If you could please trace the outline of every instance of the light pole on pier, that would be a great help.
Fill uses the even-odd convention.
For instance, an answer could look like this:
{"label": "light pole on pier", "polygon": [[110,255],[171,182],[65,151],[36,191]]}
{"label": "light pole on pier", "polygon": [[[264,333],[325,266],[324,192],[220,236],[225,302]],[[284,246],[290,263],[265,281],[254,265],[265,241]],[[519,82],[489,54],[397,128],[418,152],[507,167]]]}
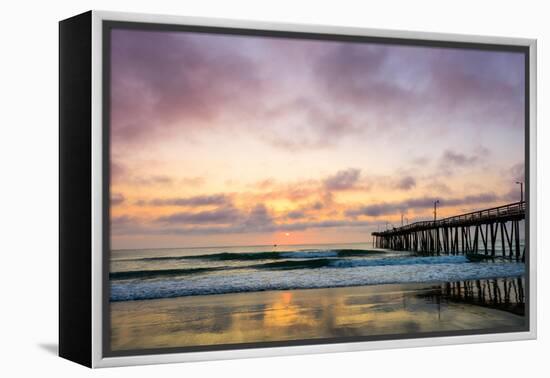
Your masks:
{"label": "light pole on pier", "polygon": [[434,201],[434,223],[437,219],[437,205],[439,204],[439,200],[435,200],[437,201]]}
{"label": "light pole on pier", "polygon": [[515,183],[520,185],[520,201],[523,202],[523,184],[525,184],[521,181],[515,181],[517,182]]}

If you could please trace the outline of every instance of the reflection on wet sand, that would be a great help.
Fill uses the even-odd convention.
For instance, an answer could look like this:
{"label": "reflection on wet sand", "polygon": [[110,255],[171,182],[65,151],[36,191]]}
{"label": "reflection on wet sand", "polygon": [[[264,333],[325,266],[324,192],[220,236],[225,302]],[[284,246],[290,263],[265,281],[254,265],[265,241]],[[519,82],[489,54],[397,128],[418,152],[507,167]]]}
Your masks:
{"label": "reflection on wet sand", "polygon": [[429,294],[425,296],[426,299],[430,298],[437,301],[441,299],[458,303],[467,303],[507,311],[519,315],[525,315],[524,290],[524,280],[521,278],[505,278],[503,279],[477,280],[470,281],[445,283],[441,285],[441,293],[434,295]]}
{"label": "reflection on wet sand", "polygon": [[386,285],[339,288],[229,294],[111,303],[111,346],[114,351],[138,349],[210,345],[342,337],[416,333],[421,332],[471,330],[524,326],[524,282],[522,278],[485,280],[437,284]]}

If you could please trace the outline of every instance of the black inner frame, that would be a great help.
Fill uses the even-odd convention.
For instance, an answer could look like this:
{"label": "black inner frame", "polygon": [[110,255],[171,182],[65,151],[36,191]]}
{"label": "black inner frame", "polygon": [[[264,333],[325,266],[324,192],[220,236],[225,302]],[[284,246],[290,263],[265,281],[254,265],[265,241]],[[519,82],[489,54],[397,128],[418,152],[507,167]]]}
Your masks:
{"label": "black inner frame", "polygon": [[[102,246],[102,341],[102,357],[112,357],[192,352],[218,351],[240,349],[299,346],[374,341],[490,334],[499,333],[525,332],[530,330],[530,248],[529,244],[530,226],[530,153],[530,64],[529,47],[516,45],[439,41],[405,38],[397,38],[282,31],[219,27],[118,21],[102,21],[102,132],[103,136],[102,147],[102,177],[103,181],[102,226],[103,237]],[[157,31],[171,31],[280,38],[370,43],[375,44],[395,45],[510,52],[522,53],[524,57],[525,105],[524,112],[525,144],[524,148],[526,217],[525,222],[525,246],[526,250],[525,265],[525,325],[521,327],[497,327],[488,329],[433,332],[422,332],[411,334],[402,334],[344,337],[228,344],[193,346],[115,351],[111,351],[110,286],[109,274],[110,266],[110,117],[111,85],[111,33],[112,29],[123,29]]]}

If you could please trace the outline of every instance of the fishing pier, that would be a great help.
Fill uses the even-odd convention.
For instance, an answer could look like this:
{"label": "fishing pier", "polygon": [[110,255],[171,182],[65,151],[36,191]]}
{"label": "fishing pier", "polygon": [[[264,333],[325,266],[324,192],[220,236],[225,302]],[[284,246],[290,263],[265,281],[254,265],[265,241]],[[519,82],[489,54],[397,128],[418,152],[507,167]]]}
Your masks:
{"label": "fishing pier", "polygon": [[499,256],[525,260],[525,247],[521,245],[520,241],[524,231],[520,232],[520,221],[525,220],[526,202],[522,201],[501,206],[449,217],[438,220],[416,222],[399,227],[372,233],[374,247],[396,250],[406,250],[429,254],[448,254],[452,255],[463,254],[484,257],[494,257]]}

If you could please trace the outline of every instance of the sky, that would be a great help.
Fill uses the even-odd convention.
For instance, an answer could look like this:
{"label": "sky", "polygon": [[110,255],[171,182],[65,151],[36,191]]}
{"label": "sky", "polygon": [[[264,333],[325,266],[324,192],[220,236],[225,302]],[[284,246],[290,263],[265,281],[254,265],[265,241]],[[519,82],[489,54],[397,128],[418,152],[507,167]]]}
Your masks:
{"label": "sky", "polygon": [[415,221],[433,219],[433,201],[439,199],[438,218],[519,201],[521,191],[515,181],[524,181],[524,59],[521,53],[366,43],[197,33],[114,29],[111,38],[111,247],[117,249],[245,245],[346,243],[371,241],[370,232]]}

